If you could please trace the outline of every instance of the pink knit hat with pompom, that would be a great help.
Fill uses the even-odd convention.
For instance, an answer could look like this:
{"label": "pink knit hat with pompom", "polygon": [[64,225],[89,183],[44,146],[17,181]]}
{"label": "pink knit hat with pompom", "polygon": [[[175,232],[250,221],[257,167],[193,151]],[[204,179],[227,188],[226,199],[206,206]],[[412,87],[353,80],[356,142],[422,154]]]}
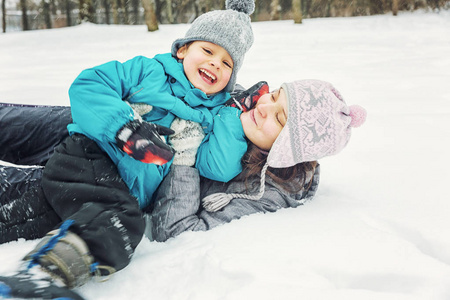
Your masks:
{"label": "pink knit hat with pompom", "polygon": [[355,105],[347,106],[339,92],[328,82],[317,80],[300,80],[282,85],[288,99],[288,116],[286,124],[270,150],[267,161],[270,167],[279,168],[289,167],[302,162],[317,160],[324,157],[336,154],[344,148],[350,139],[351,128],[360,126],[366,120],[366,111],[362,107]]}
{"label": "pink knit hat with pompom", "polygon": [[250,200],[258,200],[263,196],[265,188],[265,174],[268,167],[279,168],[290,167],[302,162],[314,161],[324,157],[336,154],[342,150],[349,141],[352,127],[357,127],[363,124],[366,118],[366,111],[362,107],[355,105],[347,106],[339,92],[328,82],[316,80],[301,80],[281,85],[287,95],[288,110],[287,122],[269,152],[267,161],[261,171],[260,188],[258,193],[254,195],[219,193],[210,195],[202,199],[202,204],[207,211],[213,212],[221,209],[225,206],[234,198],[242,198]]}

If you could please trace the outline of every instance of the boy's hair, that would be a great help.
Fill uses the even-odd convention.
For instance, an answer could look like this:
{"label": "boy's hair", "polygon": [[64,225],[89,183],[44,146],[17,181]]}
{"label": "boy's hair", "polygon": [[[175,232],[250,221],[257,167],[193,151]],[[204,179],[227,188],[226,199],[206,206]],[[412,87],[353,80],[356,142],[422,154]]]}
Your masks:
{"label": "boy's hair", "polygon": [[204,41],[213,43],[222,47],[228,52],[232,59],[234,64],[231,77],[227,85],[224,90],[228,93],[232,91],[236,82],[236,75],[242,64],[245,54],[253,44],[253,34],[251,26],[251,21],[249,15],[253,13],[255,6],[254,0],[226,0],[226,10],[217,10],[206,13],[198,17],[192,24],[190,28],[186,33],[185,37],[173,41],[171,52],[175,58],[178,49],[189,42],[198,41]]}

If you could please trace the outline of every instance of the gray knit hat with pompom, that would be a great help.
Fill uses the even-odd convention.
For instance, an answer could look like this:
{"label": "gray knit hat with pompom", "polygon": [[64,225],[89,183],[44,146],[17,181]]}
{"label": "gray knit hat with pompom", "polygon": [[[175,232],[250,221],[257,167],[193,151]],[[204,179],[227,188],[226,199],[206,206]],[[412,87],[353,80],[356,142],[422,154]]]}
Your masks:
{"label": "gray knit hat with pompom", "polygon": [[233,91],[236,81],[236,75],[242,65],[245,54],[252,45],[254,40],[251,25],[251,20],[249,16],[254,12],[255,6],[254,0],[226,0],[226,10],[219,10],[211,11],[200,16],[193,22],[190,28],[186,33],[185,37],[175,40],[172,46],[171,53],[175,58],[179,48],[188,43],[194,41],[207,41],[218,45],[224,48],[232,58],[234,65],[233,71],[229,82],[224,91],[230,92]]}

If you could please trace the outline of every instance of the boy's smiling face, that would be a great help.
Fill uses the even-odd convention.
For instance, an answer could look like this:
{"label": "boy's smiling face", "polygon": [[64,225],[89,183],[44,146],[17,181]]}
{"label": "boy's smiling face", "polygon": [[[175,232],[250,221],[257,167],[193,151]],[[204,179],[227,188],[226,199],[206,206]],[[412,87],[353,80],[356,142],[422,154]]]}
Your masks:
{"label": "boy's smiling face", "polygon": [[177,52],[177,58],[183,60],[184,71],[189,81],[197,88],[209,95],[222,91],[227,85],[231,77],[233,69],[233,61],[227,51],[222,47],[210,42],[202,41],[194,41],[193,43],[180,47]]}

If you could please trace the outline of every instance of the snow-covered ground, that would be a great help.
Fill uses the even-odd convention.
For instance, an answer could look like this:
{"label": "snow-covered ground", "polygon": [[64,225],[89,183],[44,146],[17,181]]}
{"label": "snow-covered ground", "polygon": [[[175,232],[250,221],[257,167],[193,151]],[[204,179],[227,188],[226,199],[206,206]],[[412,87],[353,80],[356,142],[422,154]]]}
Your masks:
{"label": "snow-covered ground", "polygon": [[[207,232],[189,232],[161,244],[144,239],[139,246],[131,264],[104,283],[92,282],[77,290],[88,299],[219,299],[228,300],[253,299],[414,300],[450,299],[450,208],[448,191],[450,162],[450,11],[428,12],[402,13],[397,17],[389,15],[343,18],[306,19],[302,25],[294,25],[292,21],[254,23],[255,42],[238,77],[238,82],[247,87],[258,80],[267,80],[273,89],[285,81],[312,78],[330,81],[339,89],[349,104],[360,104],[368,110],[367,123],[355,130],[347,148],[339,155],[322,160],[321,185],[315,200],[300,208],[283,210],[273,214],[250,216]],[[158,32],[148,33],[145,26],[108,26],[86,24],[71,28],[0,34],[0,102],[69,105],[67,90],[72,81],[82,69],[115,59],[122,61],[137,55],[151,56],[168,51],[173,40],[183,35],[189,25],[162,25]],[[13,270],[19,260],[37,241],[21,241],[0,245],[0,274]]]}

